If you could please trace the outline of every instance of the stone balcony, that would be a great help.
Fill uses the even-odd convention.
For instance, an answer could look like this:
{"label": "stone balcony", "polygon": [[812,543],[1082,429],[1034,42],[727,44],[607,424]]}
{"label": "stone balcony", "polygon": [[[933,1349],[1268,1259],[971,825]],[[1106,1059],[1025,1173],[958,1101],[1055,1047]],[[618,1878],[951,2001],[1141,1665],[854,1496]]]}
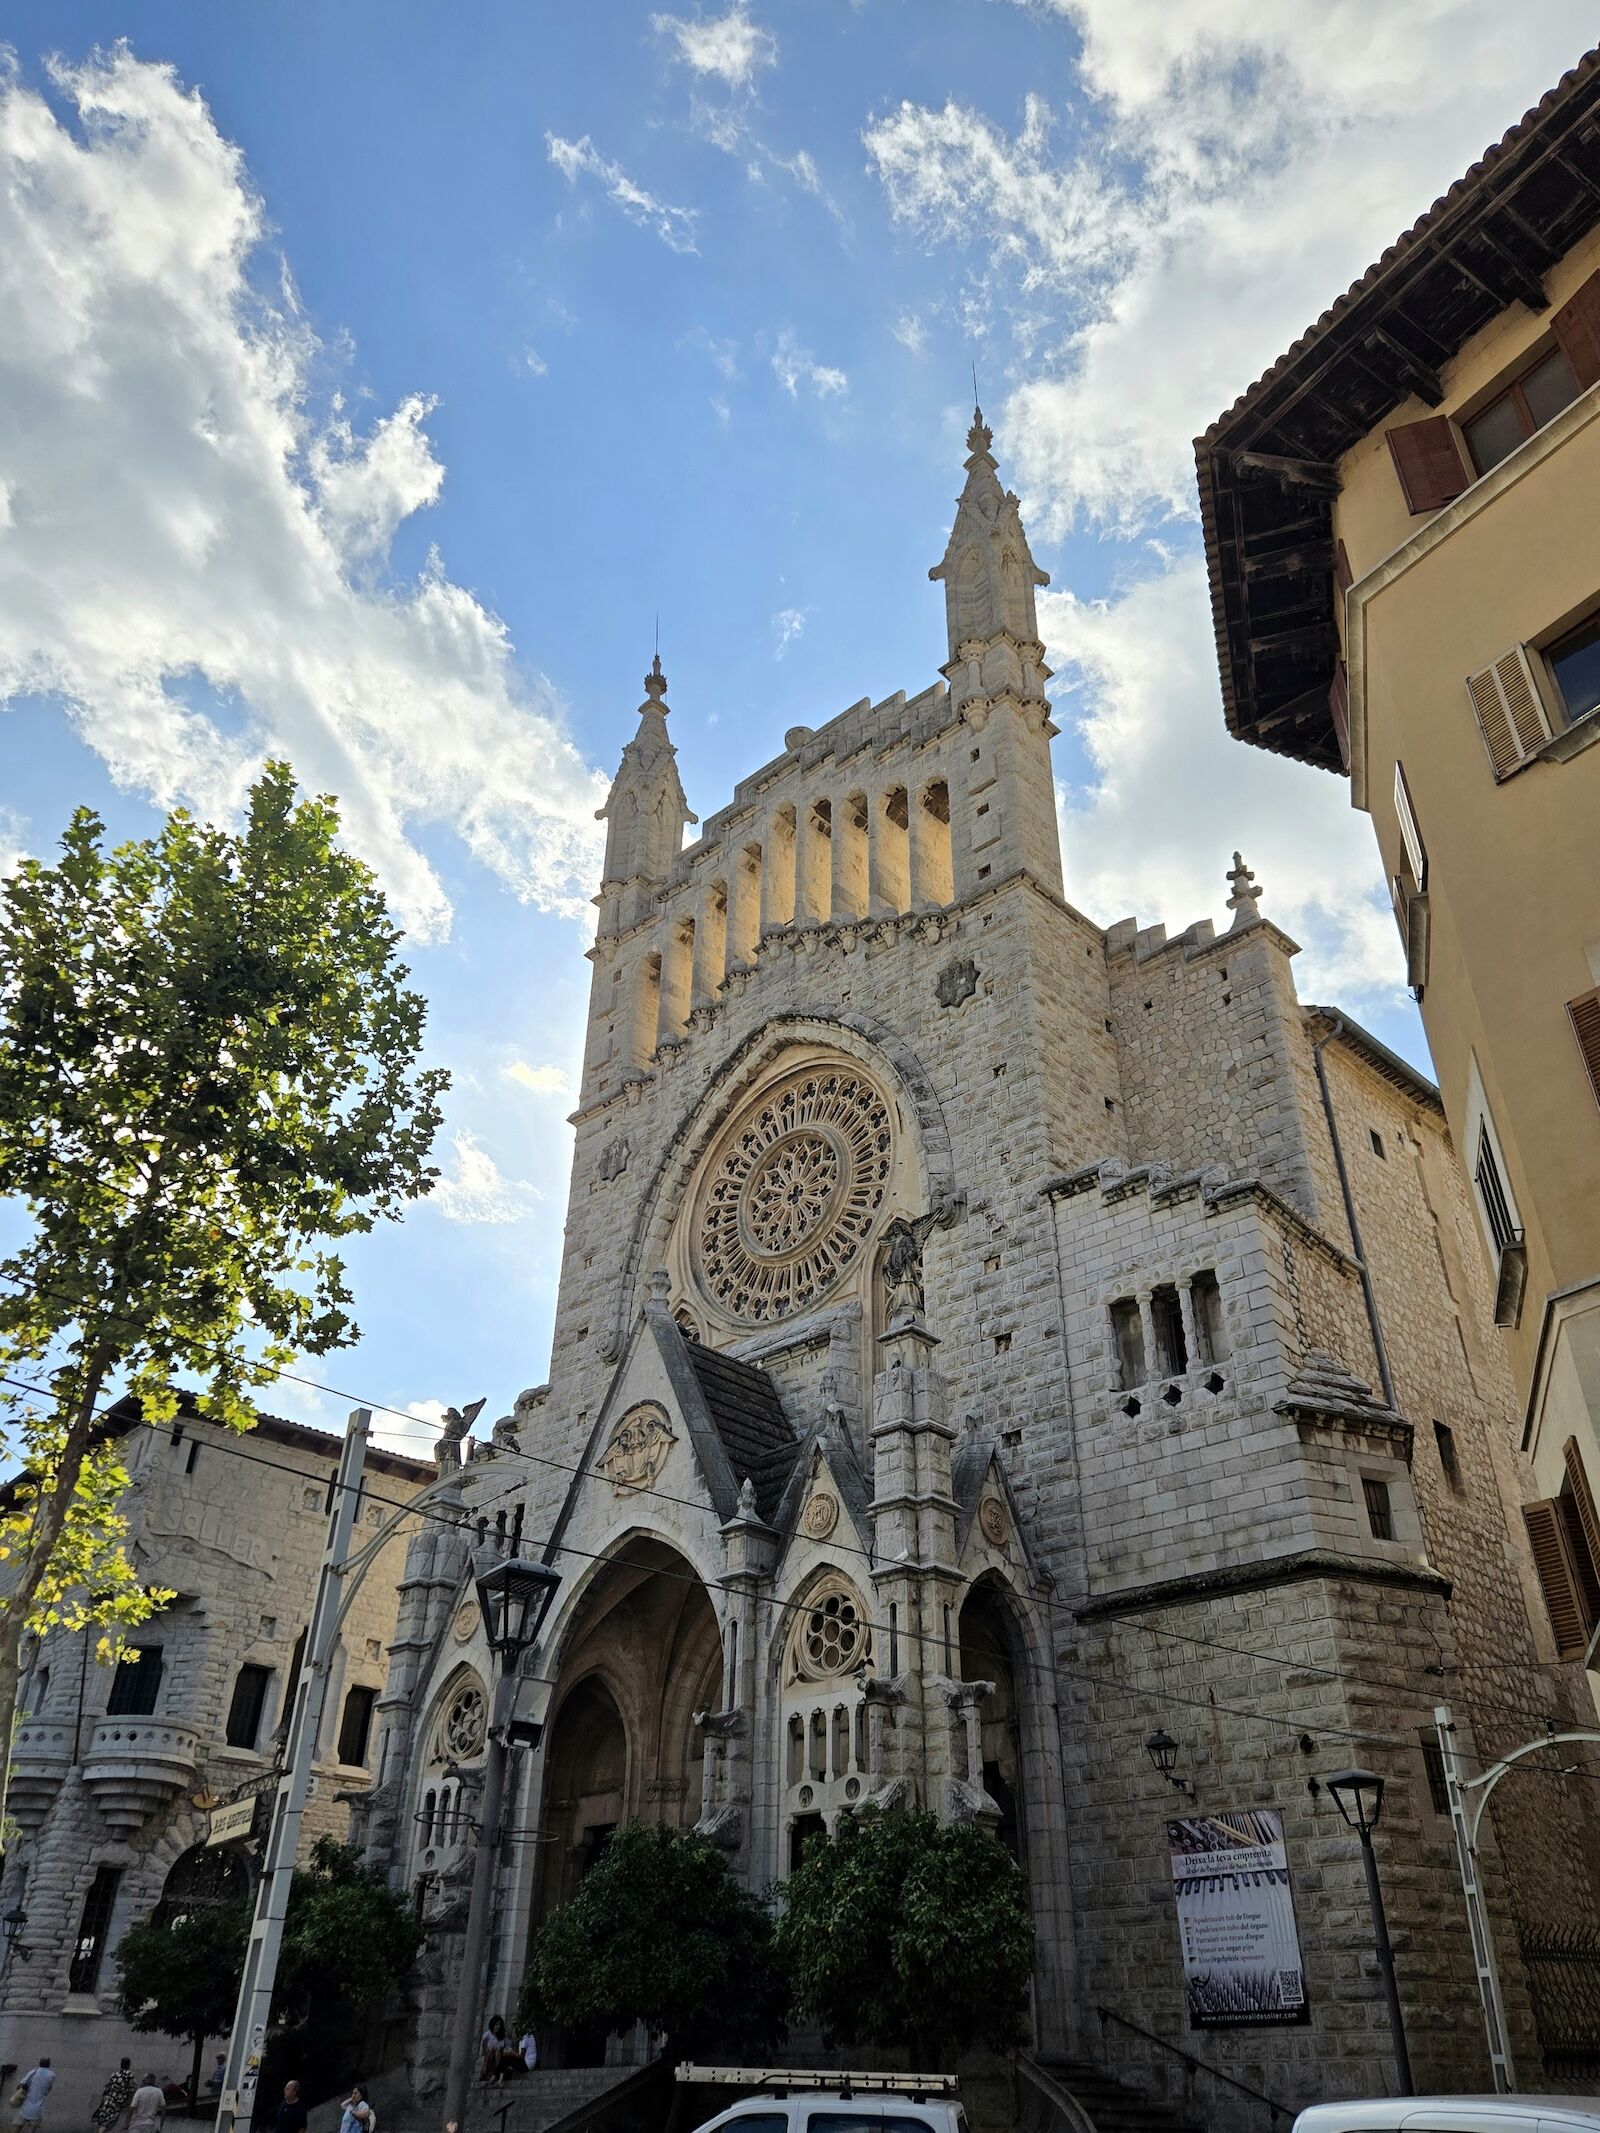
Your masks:
{"label": "stone balcony", "polygon": [[200,1739],[195,1729],[155,1717],[114,1717],[95,1724],[82,1762],[83,1781],[111,1835],[129,1839],[155,1812],[196,1779],[200,1756]]}
{"label": "stone balcony", "polygon": [[74,1727],[69,1723],[45,1722],[35,1718],[20,1722],[14,1735],[7,1809],[22,1829],[30,1831],[42,1825],[73,1763]]}

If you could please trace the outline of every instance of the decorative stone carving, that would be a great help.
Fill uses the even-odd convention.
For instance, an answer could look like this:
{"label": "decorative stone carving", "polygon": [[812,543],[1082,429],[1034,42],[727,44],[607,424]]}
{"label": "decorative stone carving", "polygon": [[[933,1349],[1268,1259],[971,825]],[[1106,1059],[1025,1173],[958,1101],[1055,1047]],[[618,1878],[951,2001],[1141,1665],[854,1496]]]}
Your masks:
{"label": "decorative stone carving", "polygon": [[463,1602],[457,1611],[452,1624],[453,1634],[457,1642],[465,1643],[471,1640],[478,1628],[481,1619],[479,1609],[474,1601],[469,1600]]}
{"label": "decorative stone carving", "polygon": [[871,1634],[857,1594],[845,1580],[835,1577],[816,1591],[798,1621],[791,1641],[790,1680],[831,1680],[871,1663]]}
{"label": "decorative stone carving", "polygon": [[940,1006],[950,1008],[960,1004],[977,990],[978,970],[974,959],[967,957],[952,959],[940,972],[936,980],[935,995]]}
{"label": "decorative stone carving", "polygon": [[447,1754],[457,1761],[474,1756],[482,1749],[487,1732],[487,1704],[483,1689],[475,1682],[466,1682],[458,1689],[444,1713],[441,1729],[442,1744]]}
{"label": "decorative stone carving", "polygon": [[743,1829],[742,1809],[737,1805],[727,1804],[715,1808],[701,1818],[695,1826],[695,1833],[703,1837],[717,1849],[728,1852],[737,1852],[742,1839]]}
{"label": "decorative stone carving", "polygon": [[435,1446],[435,1456],[441,1473],[461,1465],[461,1445],[486,1403],[486,1399],[481,1398],[462,1409],[451,1406],[446,1408],[442,1421],[442,1433]]}
{"label": "decorative stone carving", "polygon": [[819,1492],[810,1497],[803,1509],[800,1520],[801,1531],[814,1540],[823,1540],[833,1533],[838,1521],[839,1507],[837,1499],[829,1493]]}
{"label": "decorative stone carving", "polygon": [[661,1408],[648,1404],[631,1409],[618,1424],[595,1467],[610,1481],[615,1494],[619,1496],[651,1488],[661,1472],[677,1436]]}
{"label": "decorative stone carving", "polygon": [[598,1177],[604,1182],[612,1182],[626,1171],[630,1154],[630,1144],[627,1136],[617,1136],[605,1145],[596,1165]]}
{"label": "decorative stone carving", "polygon": [[830,1291],[869,1241],[894,1162],[892,1114],[886,1098],[864,1075],[843,1070],[806,1072],[771,1092],[736,1124],[711,1162],[698,1213],[696,1236],[701,1277],[709,1294],[733,1317],[755,1322],[777,1320],[808,1308]]}
{"label": "decorative stone carving", "polygon": [[978,1522],[984,1538],[995,1548],[1005,1548],[1011,1539],[1011,1520],[1005,1504],[998,1497],[988,1496],[983,1499],[978,1509]]}

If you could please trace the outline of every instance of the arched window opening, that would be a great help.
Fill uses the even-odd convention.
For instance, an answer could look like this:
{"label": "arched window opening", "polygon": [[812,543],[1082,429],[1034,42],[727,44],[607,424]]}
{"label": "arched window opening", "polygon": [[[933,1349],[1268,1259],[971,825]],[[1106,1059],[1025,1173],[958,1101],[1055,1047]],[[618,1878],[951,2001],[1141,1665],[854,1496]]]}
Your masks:
{"label": "arched window opening", "polygon": [[804,811],[801,818],[803,832],[797,863],[797,917],[801,923],[826,924],[831,914],[833,813],[831,800],[822,797]]}
{"label": "arched window opening", "polygon": [[658,1043],[676,1041],[687,1034],[691,1001],[694,958],[695,924],[691,917],[670,923],[661,963]]}
{"label": "arched window opening", "polygon": [[879,915],[899,914],[910,907],[909,809],[905,787],[897,787],[882,796],[872,828],[872,911]]}
{"label": "arched window opening", "polygon": [[696,932],[693,995],[694,1005],[708,1004],[715,999],[726,973],[729,907],[725,883],[718,881],[710,885],[705,895]]}
{"label": "arched window opening", "polygon": [[761,930],[763,934],[789,926],[794,920],[796,873],[796,815],[793,806],[784,806],[776,811],[769,826],[762,879]]}
{"label": "arched window opening", "polygon": [[866,795],[855,791],[844,800],[837,811],[833,827],[832,852],[833,865],[832,914],[836,921],[866,917],[869,905],[868,854],[869,838],[869,813]]}
{"label": "arched window opening", "polygon": [[983,1789],[1001,1810],[996,1833],[1021,1864],[1026,1864],[1026,1829],[1016,1633],[1003,1599],[990,1580],[981,1580],[969,1593],[960,1611],[959,1634],[962,1680],[992,1682],[992,1691],[977,1708]]}
{"label": "arched window opening", "polygon": [[916,909],[945,906],[954,900],[953,864],[948,783],[941,779],[930,783],[921,794],[912,822],[910,858],[912,871],[911,904]]}
{"label": "arched window opening", "polygon": [[761,923],[760,901],[764,859],[762,846],[757,843],[744,847],[735,866],[730,897],[729,944],[730,966],[750,966],[755,958]]}
{"label": "arched window opening", "polygon": [[430,1788],[425,1794],[419,1820],[419,1830],[420,1842],[423,1849],[431,1848],[435,1840],[435,1829],[438,1799],[436,1791]]}
{"label": "arched window opening", "polygon": [[1226,1360],[1230,1353],[1218,1278],[1214,1271],[1204,1270],[1192,1277],[1191,1294],[1199,1361],[1214,1364]]}
{"label": "arched window opening", "polygon": [[633,1024],[632,1059],[635,1068],[643,1069],[654,1055],[659,1022],[662,969],[661,957],[653,953],[642,957],[636,972]]}
{"label": "arched window opening", "polygon": [[798,1712],[789,1718],[787,1733],[788,1743],[786,1782],[791,1786],[799,1785],[804,1777],[805,1721]]}

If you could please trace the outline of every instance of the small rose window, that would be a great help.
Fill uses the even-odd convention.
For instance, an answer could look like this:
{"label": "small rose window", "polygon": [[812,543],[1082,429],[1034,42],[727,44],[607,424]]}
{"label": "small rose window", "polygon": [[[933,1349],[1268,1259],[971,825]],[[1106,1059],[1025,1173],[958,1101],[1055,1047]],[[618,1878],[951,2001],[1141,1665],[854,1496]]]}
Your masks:
{"label": "small rose window", "polygon": [[793,1672],[798,1678],[823,1679],[844,1674],[871,1660],[871,1638],[858,1598],[841,1580],[818,1592],[800,1617],[793,1648]]}
{"label": "small rose window", "polygon": [[476,1754],[482,1746],[486,1735],[486,1706],[483,1691],[476,1683],[467,1683],[458,1690],[446,1710],[443,1726],[443,1741],[446,1751],[452,1758],[459,1759]]}

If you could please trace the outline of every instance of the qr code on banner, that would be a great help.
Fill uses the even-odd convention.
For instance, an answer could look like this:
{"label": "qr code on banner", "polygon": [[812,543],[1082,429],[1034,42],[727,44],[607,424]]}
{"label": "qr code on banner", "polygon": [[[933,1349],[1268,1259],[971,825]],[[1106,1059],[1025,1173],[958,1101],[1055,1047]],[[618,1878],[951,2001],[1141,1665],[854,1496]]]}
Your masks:
{"label": "qr code on banner", "polygon": [[1280,1991],[1285,2004],[1299,2004],[1303,1998],[1302,1972],[1298,1969],[1280,1969],[1278,1975]]}

